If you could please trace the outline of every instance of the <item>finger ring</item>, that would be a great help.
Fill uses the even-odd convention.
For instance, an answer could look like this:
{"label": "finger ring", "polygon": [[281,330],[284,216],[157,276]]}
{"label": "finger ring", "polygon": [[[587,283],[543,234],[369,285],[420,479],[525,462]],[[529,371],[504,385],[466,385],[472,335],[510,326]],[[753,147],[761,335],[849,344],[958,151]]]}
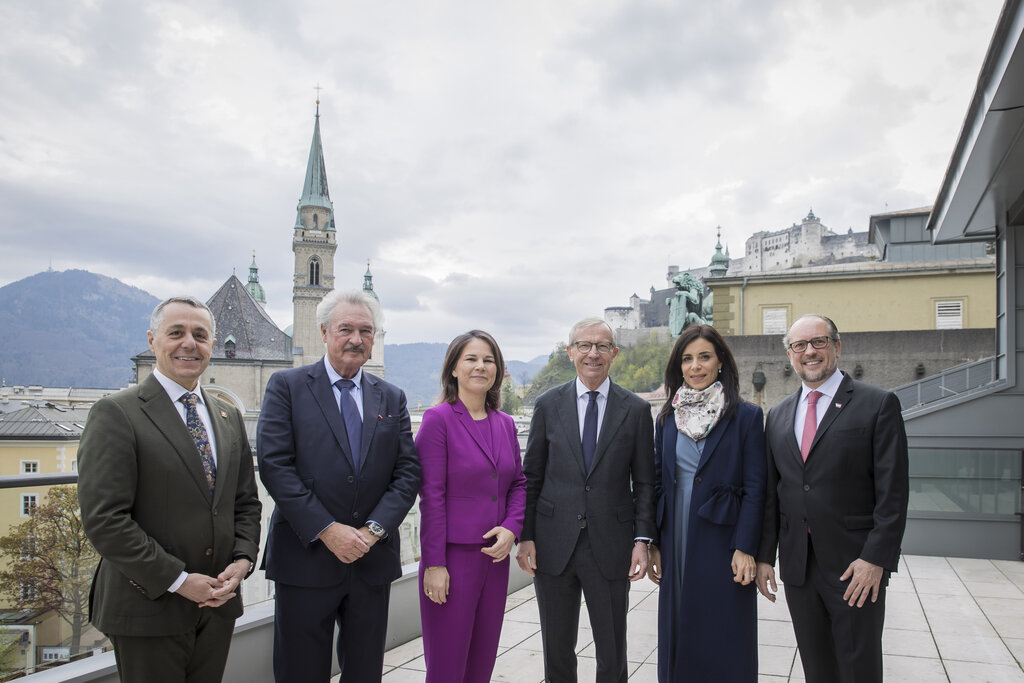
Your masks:
{"label": "finger ring", "polygon": [[429,591],[428,589],[427,594],[428,596],[432,596],[432,591]]}

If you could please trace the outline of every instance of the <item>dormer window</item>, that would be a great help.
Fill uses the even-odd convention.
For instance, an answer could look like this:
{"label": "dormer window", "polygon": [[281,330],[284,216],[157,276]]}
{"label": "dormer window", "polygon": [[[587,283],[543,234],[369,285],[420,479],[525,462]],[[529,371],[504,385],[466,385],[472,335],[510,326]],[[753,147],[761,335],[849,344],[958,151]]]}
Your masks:
{"label": "dormer window", "polygon": [[313,217],[313,226],[314,230],[319,229],[318,224],[318,214],[314,212]]}

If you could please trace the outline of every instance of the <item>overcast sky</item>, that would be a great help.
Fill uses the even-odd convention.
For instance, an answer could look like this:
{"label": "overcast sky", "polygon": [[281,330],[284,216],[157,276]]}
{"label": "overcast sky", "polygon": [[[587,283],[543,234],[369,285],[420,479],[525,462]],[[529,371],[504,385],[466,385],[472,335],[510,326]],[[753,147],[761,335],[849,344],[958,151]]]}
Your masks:
{"label": "overcast sky", "polygon": [[444,341],[474,326],[494,333],[508,357],[525,360],[551,350],[574,321],[665,285],[666,266],[699,267],[710,262],[718,224],[724,241],[738,257],[752,232],[785,228],[812,210],[834,231],[865,231],[872,213],[931,205],[938,191],[1002,3],[998,0],[717,1],[473,0],[398,2],[219,0],[188,2],[117,0],[3,0],[0,11],[0,286],[47,269],[80,268],[118,278],[161,297],[185,291],[207,298],[233,273],[245,281],[254,249],[272,318],[283,328],[291,323],[292,231],[311,140],[318,83],[324,154],[337,225],[336,286],[360,287],[368,258],[386,315],[387,342]]}

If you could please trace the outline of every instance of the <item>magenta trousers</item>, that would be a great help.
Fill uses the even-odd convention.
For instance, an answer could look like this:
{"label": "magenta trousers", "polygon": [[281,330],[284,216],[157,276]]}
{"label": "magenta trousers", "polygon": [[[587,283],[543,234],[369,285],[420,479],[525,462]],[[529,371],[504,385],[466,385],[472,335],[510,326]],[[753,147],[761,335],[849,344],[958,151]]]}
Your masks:
{"label": "magenta trousers", "polygon": [[447,603],[439,605],[427,598],[423,591],[424,565],[420,564],[420,609],[426,670],[426,683],[488,683],[495,663],[506,601],[510,564],[508,556],[498,564],[482,552],[480,545],[448,544],[446,548],[446,566],[451,580]]}

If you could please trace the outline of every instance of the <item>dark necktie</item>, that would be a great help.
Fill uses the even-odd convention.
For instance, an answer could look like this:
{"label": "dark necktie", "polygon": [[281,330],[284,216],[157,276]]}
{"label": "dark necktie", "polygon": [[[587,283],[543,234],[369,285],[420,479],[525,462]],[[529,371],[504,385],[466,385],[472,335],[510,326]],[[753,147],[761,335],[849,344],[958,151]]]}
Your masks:
{"label": "dark necktie", "polygon": [[598,408],[597,403],[598,391],[588,391],[589,399],[585,414],[582,436],[582,448],[585,467],[588,473],[591,467],[596,449],[597,438]]}
{"label": "dark necktie", "polygon": [[807,397],[807,405],[800,447],[802,458],[806,461],[817,430],[817,417],[816,404],[818,400],[823,394],[818,391],[811,391]]}
{"label": "dark necktie", "polygon": [[200,455],[204,472],[212,495],[215,489],[216,471],[216,466],[213,456],[212,449],[207,431],[200,417],[196,405],[199,398],[191,392],[183,395],[179,400],[186,406],[186,426],[195,443]]}
{"label": "dark necktie", "polygon": [[341,412],[345,424],[354,466],[358,473],[360,466],[360,454],[362,422],[359,411],[351,391],[355,386],[352,380],[343,378],[334,383],[341,393]]}

